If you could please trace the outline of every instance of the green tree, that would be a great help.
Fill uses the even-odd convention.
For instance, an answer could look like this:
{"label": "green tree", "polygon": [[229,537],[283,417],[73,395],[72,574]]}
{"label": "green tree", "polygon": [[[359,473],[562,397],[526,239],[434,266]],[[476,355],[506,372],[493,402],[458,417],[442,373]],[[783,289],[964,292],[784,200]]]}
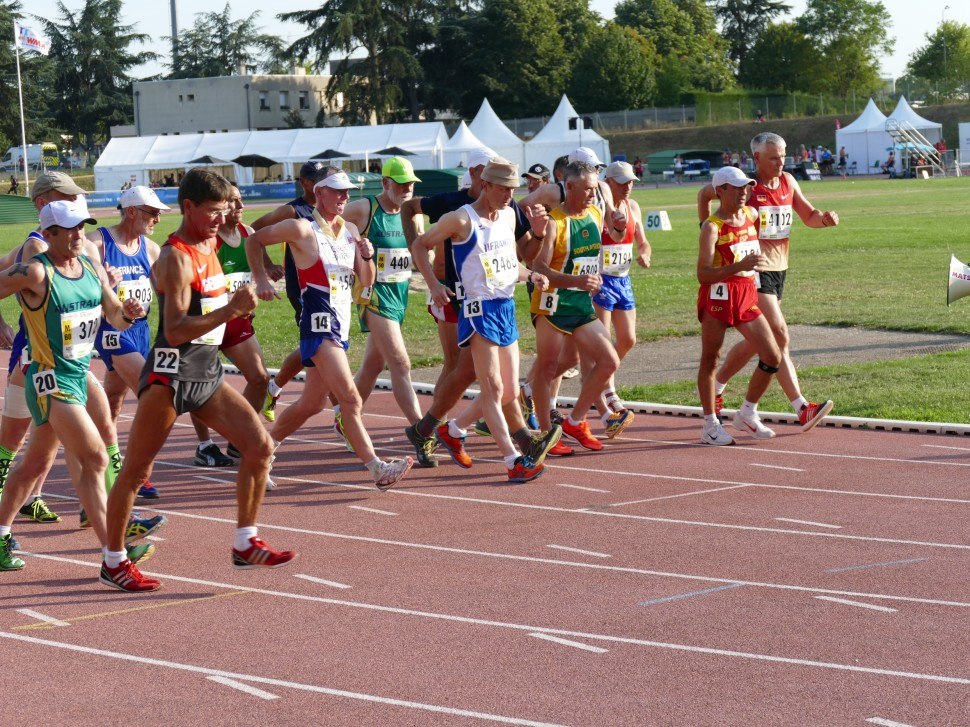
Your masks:
{"label": "green tree", "polygon": [[149,41],[149,36],[134,32],[134,26],[121,24],[121,0],[86,0],[80,11],[69,10],[62,2],[58,2],[59,22],[45,19],[41,20],[51,43],[50,61],[53,67],[53,98],[49,99],[58,126],[68,131],[87,149],[93,148],[97,141],[108,137],[110,125],[131,123],[133,107],[129,70],[156,58],[156,54],[146,51],[134,52],[129,49],[131,45]]}
{"label": "green tree", "polygon": [[970,26],[954,21],[945,21],[934,32],[925,34],[926,44],[918,48],[910,57],[907,68],[908,73],[916,78],[931,82],[945,96],[949,97],[964,85],[970,77]]}
{"label": "green tree", "polygon": [[746,60],[749,52],[770,25],[771,21],[790,10],[791,6],[780,0],[715,0],[714,5],[716,17],[721,21],[721,32],[728,42],[729,46],[728,53],[738,70],[739,77],[746,74]]}
{"label": "green tree", "polygon": [[823,65],[822,55],[816,44],[796,27],[793,21],[769,25],[760,36],[748,53],[746,62],[739,75],[739,80],[746,88],[776,90],[792,92],[815,92],[820,90]]}
{"label": "green tree", "polygon": [[690,88],[713,91],[720,91],[732,85],[733,77],[727,57],[727,42],[717,31],[713,10],[702,0],[622,0],[615,8],[615,22],[635,29],[655,47],[659,60],[660,69],[657,75],[657,83],[663,90],[663,95],[668,97],[678,89],[682,92]]}
{"label": "green tree", "polygon": [[598,27],[589,33],[586,44],[569,82],[569,96],[578,107],[606,111],[642,108],[652,104],[656,91],[656,85],[652,62],[656,54],[649,42],[631,28],[609,23],[604,27]]}
{"label": "green tree", "polygon": [[244,20],[233,20],[228,2],[221,12],[206,12],[196,14],[193,26],[189,29],[181,32],[178,41],[178,54],[169,65],[172,71],[169,78],[194,78],[224,76],[235,74],[240,65],[253,65],[265,71],[280,71],[285,67],[285,44],[276,36],[262,33],[257,21],[259,10]]}
{"label": "green tree", "polygon": [[852,91],[868,94],[879,86],[879,57],[892,51],[895,41],[888,33],[891,23],[891,19],[882,2],[863,0],[808,0],[805,13],[797,19],[796,24],[799,30],[818,44],[824,58],[824,64],[819,70],[822,82],[828,91],[841,97],[844,105]]}

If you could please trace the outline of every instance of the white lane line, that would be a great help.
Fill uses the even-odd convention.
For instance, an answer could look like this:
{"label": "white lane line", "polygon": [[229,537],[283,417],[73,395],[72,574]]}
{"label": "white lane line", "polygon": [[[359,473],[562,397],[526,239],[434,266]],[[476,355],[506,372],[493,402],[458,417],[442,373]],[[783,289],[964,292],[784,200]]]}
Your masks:
{"label": "white lane line", "polygon": [[638,603],[642,606],[649,606],[697,596],[720,591],[727,590],[745,585],[742,583],[732,583],[724,585],[693,592],[678,594],[671,596],[648,600]]}
{"label": "white lane line", "polygon": [[165,538],[160,537],[152,535],[147,535],[144,539],[156,542],[164,542]]}
{"label": "white lane line", "polygon": [[[698,653],[742,659],[834,670],[970,686],[970,678],[846,664],[764,654],[648,640],[631,637],[600,634],[477,618],[437,612],[421,611],[372,603],[351,601],[243,586],[155,572],[143,572],[149,576],[196,585],[262,594],[277,597],[398,615],[411,616],[439,621],[520,631],[543,633],[559,636],[663,649],[691,653]],[[115,656],[114,652],[101,652],[97,650],[0,631],[0,637],[54,646],[68,649]],[[269,684],[292,685],[277,680],[217,671],[217,675]],[[75,559],[39,554],[32,554],[37,557],[99,569],[99,564]],[[138,657],[118,656],[141,661]],[[312,691],[321,691],[321,687],[311,687]],[[159,662],[166,666],[172,662]],[[201,667],[188,667],[194,671]]]}
{"label": "white lane line", "polygon": [[336,588],[345,589],[350,589],[351,585],[343,584],[338,582],[327,580],[304,574],[295,574],[294,577],[315,583],[325,585]]}
{"label": "white lane line", "polygon": [[934,502],[970,505],[970,499],[962,499],[924,496],[906,495],[887,493],[855,491],[788,485],[764,484],[757,484],[752,486],[770,489],[781,489],[830,494],[908,500],[926,502]]}
{"label": "white lane line", "polygon": [[[236,484],[230,480],[221,479],[208,476],[200,475],[195,475],[194,479],[213,482],[225,484]],[[161,464],[160,462],[156,464]]]}
{"label": "white lane line", "polygon": [[749,466],[767,468],[779,470],[799,472],[804,472],[807,470],[798,468],[781,466],[772,465],[759,463],[749,463]]}
{"label": "white lane line", "polygon": [[574,641],[551,636],[543,633],[530,633],[529,636],[571,647],[581,649],[595,653],[607,653],[608,649],[593,646],[579,642]]}
{"label": "white lane line", "polygon": [[842,526],[831,524],[787,518],[779,518],[775,518],[776,521],[793,523],[825,528],[834,529],[841,529]]}
{"label": "white lane line", "polygon": [[970,452],[970,448],[964,447],[960,447],[941,445],[926,444],[922,444],[923,447],[951,450]]}
{"label": "white lane line", "polygon": [[743,484],[724,487],[689,492],[672,495],[656,497],[616,503],[611,503],[605,507],[617,507],[663,500],[680,498],[703,494],[749,487],[751,485]]}
{"label": "white lane line", "polygon": [[586,550],[565,546],[553,544],[547,544],[547,548],[560,550],[600,558],[611,558],[610,554]]}
{"label": "white lane line", "polygon": [[883,567],[895,565],[909,564],[926,561],[929,558],[916,558],[885,562],[872,563],[859,565],[828,569],[827,572],[832,573],[837,573],[849,571],[867,569],[875,567]]}
{"label": "white lane line", "polygon": [[0,638],[7,638],[38,645],[51,647],[130,662],[138,663],[201,674],[208,676],[275,686],[375,703],[421,710],[454,716],[532,727],[561,727],[556,725],[519,718],[411,701],[337,689],[247,674],[226,671],[193,665],[54,641],[0,631]]}
{"label": "white lane line", "polygon": [[54,626],[65,627],[72,625],[70,623],[27,608],[16,609],[18,613]]}
{"label": "white lane line", "polygon": [[882,727],[913,727],[912,725],[877,717],[873,717],[865,720],[866,722],[878,725]]}
{"label": "white lane line", "polygon": [[[489,558],[563,567],[606,571],[629,574],[661,577],[709,583],[728,584],[739,583],[743,585],[803,593],[819,593],[907,602],[928,605],[970,608],[970,602],[951,601],[893,594],[859,592],[772,582],[749,581],[736,578],[724,578],[692,574],[660,571],[624,566],[617,566],[579,561],[571,561],[488,551],[481,551],[440,545],[383,539],[378,538],[264,523],[258,523],[258,527],[277,531],[311,535],[355,542],[361,542],[435,552]],[[237,520],[171,510],[146,508],[152,512],[208,522],[235,524]],[[56,556],[26,552],[27,555],[55,560],[61,560]],[[44,496],[74,501],[77,497],[48,494]],[[66,560],[72,564],[85,561]]]}
{"label": "white lane line", "polygon": [[841,604],[885,612],[892,613],[896,613],[898,609],[871,604],[858,602],[845,599],[819,595],[814,598],[821,600],[833,602]]}
{"label": "white lane line", "polygon": [[390,516],[394,516],[398,515],[398,513],[390,511],[367,507],[363,506],[353,505],[348,505],[349,508],[371,513],[385,515]]}
{"label": "white lane line", "polygon": [[610,490],[582,486],[570,484],[560,483],[558,482],[556,486],[592,492],[603,493],[610,493]]}
{"label": "white lane line", "polygon": [[225,677],[212,675],[207,677],[208,680],[222,684],[265,700],[280,699],[279,695],[274,694],[257,688],[239,681]]}

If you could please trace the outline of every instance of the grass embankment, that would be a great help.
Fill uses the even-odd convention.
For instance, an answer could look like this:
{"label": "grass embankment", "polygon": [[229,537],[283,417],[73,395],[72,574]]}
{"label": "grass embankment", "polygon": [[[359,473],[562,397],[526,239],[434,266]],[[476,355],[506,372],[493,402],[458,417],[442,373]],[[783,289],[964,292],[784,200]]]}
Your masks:
{"label": "grass embankment", "polygon": [[[946,307],[944,292],[950,249],[962,260],[970,260],[970,233],[962,224],[969,181],[964,179],[928,180],[848,180],[803,186],[815,206],[840,212],[841,226],[824,230],[808,230],[796,223],[784,304],[788,321],[795,323],[970,334],[970,300]],[[837,399],[839,415],[970,422],[965,383],[970,379],[970,350],[890,362],[799,370],[806,393]],[[667,210],[674,230],[648,234],[654,251],[651,270],[634,269],[633,278],[638,304],[638,337],[645,344],[666,336],[696,335],[699,330],[695,312],[697,286],[695,274],[698,228],[695,201],[697,186],[669,187],[636,191],[643,211]],[[269,366],[276,366],[297,342],[290,305],[285,300],[259,306],[256,326]],[[415,368],[441,360],[436,331],[424,308],[424,292],[414,292],[404,330]],[[679,404],[697,404],[693,381],[627,390],[626,396]],[[523,351],[534,351],[534,332],[528,320],[524,291],[520,289],[518,311]],[[11,225],[0,228],[0,250],[6,250],[22,241],[31,226]],[[153,238],[161,242],[179,224],[177,214],[167,214],[160,221]],[[359,363],[365,338],[354,327],[350,355],[353,366]],[[774,385],[762,408],[786,411],[788,406]],[[17,305],[10,299],[0,302],[0,310],[8,320],[16,320]],[[250,222],[266,210],[247,210],[245,219]],[[741,383],[730,390],[740,396]]]}

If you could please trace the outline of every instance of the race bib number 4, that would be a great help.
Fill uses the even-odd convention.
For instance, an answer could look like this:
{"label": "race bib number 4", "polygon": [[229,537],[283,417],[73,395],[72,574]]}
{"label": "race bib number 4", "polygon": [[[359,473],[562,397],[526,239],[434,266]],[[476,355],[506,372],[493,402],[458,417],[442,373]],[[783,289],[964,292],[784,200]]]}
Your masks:
{"label": "race bib number 4", "polygon": [[709,300],[716,300],[725,301],[729,300],[729,290],[728,285],[724,282],[720,282],[711,285],[709,295]]}
{"label": "race bib number 4", "polygon": [[410,251],[406,248],[377,248],[376,253],[376,278],[379,283],[397,283],[409,280],[412,273]]}
{"label": "race bib number 4", "polygon": [[[221,324],[209,332],[192,341],[192,343],[204,345],[213,345],[217,346],[221,344],[223,340],[226,324]],[[201,298],[201,314],[206,315],[221,308],[226,306],[228,299],[227,294],[223,293],[221,295]]]}
{"label": "race bib number 4", "polygon": [[153,371],[157,373],[174,376],[178,373],[180,358],[180,351],[176,348],[157,348],[153,350]]}
{"label": "race bib number 4", "polygon": [[760,206],[759,211],[759,238],[771,240],[789,238],[793,219],[791,205],[783,206]]}
{"label": "race bib number 4", "polygon": [[628,274],[632,264],[633,259],[632,250],[632,244],[624,244],[622,245],[605,245],[601,248],[603,261],[602,269],[604,274],[616,277],[624,276]]}
{"label": "race bib number 4", "polygon": [[59,389],[54,372],[50,369],[45,371],[39,371],[34,374],[32,378],[36,395],[41,396],[48,395],[59,392]]}
{"label": "race bib number 4", "polygon": [[559,298],[557,291],[541,292],[540,294],[538,308],[541,313],[554,314],[558,308]]}
{"label": "race bib number 4", "polygon": [[100,326],[101,312],[101,306],[92,309],[62,313],[60,317],[62,340],[62,350],[64,358],[71,360],[77,360],[89,355],[93,349],[97,332]]}

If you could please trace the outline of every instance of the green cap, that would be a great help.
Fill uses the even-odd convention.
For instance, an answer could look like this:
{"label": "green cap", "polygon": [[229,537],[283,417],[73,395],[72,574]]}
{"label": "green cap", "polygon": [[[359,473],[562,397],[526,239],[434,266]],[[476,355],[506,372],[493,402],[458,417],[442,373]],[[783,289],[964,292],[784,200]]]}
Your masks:
{"label": "green cap", "polygon": [[384,162],[381,173],[382,177],[388,177],[400,184],[405,184],[411,182],[420,182],[421,180],[415,176],[412,165],[407,159],[400,157],[391,157]]}

